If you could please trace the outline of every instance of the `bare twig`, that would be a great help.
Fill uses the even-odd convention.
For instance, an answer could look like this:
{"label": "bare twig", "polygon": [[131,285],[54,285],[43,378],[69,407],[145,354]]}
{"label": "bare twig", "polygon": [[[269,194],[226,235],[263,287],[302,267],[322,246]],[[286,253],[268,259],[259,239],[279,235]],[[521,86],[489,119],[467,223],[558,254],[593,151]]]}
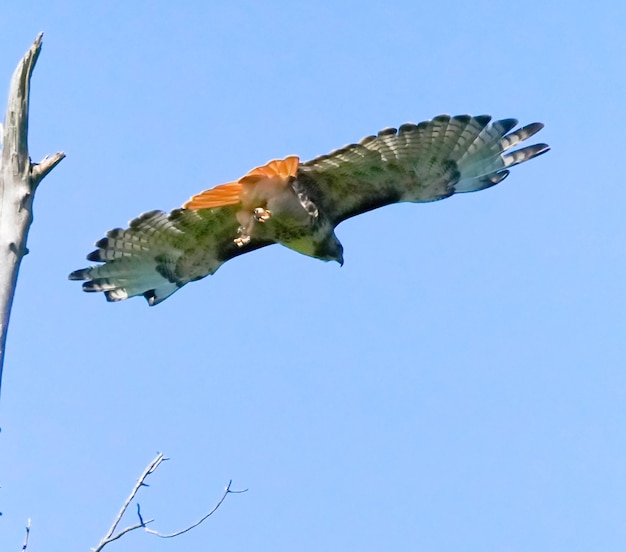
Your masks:
{"label": "bare twig", "polygon": [[119,538],[130,531],[143,527],[152,521],[143,522],[126,528],[114,535],[117,528],[128,507],[137,494],[140,488],[145,485],[145,481],[148,476],[152,474],[163,461],[167,460],[162,453],[159,453],[146,468],[137,481],[130,494],[124,503],[108,532],[102,539],[97,547],[92,549],[94,552],[98,552],[109,543]]}
{"label": "bare twig", "polygon": [[164,461],[167,460],[162,453],[159,453],[155,459],[149,464],[137,481],[133,489],[120,510],[116,519],[105,537],[105,539],[113,535],[126,510],[142,486],[145,486],[145,479],[154,472],[159,465]]}
{"label": "bare twig", "polygon": [[42,37],[41,32],[19,63],[13,75],[10,86],[4,126],[0,127],[2,150],[0,161],[0,389],[8,323],[21,260],[27,252],[26,246],[27,236],[32,220],[32,205],[35,192],[42,179],[65,157],[65,153],[58,153],[46,158],[39,164],[31,163],[28,150],[28,127],[30,88],[30,80],[41,49]]}
{"label": "bare twig", "polygon": [[30,517],[27,521],[27,524],[25,530],[25,539],[22,548],[22,552],[26,552],[27,550],[29,538],[31,523]]}
{"label": "bare twig", "polygon": [[92,548],[93,552],[99,552],[108,544],[118,539],[128,533],[137,529],[144,528],[146,532],[150,533],[162,538],[172,538],[187,532],[201,524],[217,510],[224,501],[228,494],[246,493],[247,489],[238,491],[231,490],[232,479],[228,484],[224,493],[214,508],[200,520],[192,525],[180,531],[170,534],[161,534],[156,531],[150,530],[145,526],[154,521],[153,519],[148,520],[144,520],[141,514],[141,510],[139,504],[137,504],[137,514],[139,522],[116,532],[118,526],[129,506],[136,496],[141,487],[148,486],[145,482],[146,478],[153,473],[162,462],[169,459],[163,457],[163,453],[159,453],[146,468],[137,481],[130,494],[121,508],[111,527],[107,533],[102,539],[96,548]]}
{"label": "bare twig", "polygon": [[179,531],[168,534],[162,534],[154,530],[146,528],[145,531],[151,534],[153,534],[161,538],[172,538],[183,534],[193,529],[201,524],[218,510],[221,505],[229,494],[237,494],[246,492],[248,489],[233,491],[230,488],[233,480],[230,480],[221,498],[212,510],[195,523]]}

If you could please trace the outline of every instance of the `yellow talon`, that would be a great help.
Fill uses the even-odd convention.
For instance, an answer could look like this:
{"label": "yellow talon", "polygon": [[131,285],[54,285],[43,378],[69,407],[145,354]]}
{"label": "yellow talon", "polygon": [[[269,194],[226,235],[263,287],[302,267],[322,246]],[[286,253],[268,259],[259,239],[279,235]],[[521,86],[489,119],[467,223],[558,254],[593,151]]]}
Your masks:
{"label": "yellow talon", "polygon": [[243,246],[248,244],[251,240],[250,236],[246,234],[247,235],[242,235],[238,237],[233,240],[235,244],[239,247],[243,247]]}
{"label": "yellow talon", "polygon": [[261,207],[258,207],[254,209],[254,216],[257,221],[261,223],[264,223],[271,218],[271,212],[268,210]]}

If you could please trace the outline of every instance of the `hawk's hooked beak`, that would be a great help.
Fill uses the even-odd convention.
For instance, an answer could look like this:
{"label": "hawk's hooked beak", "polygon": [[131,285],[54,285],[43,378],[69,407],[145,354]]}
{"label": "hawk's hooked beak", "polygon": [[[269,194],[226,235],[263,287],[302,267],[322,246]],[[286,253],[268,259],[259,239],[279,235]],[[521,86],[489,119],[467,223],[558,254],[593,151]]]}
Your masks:
{"label": "hawk's hooked beak", "polygon": [[344,263],[343,252],[343,246],[339,241],[333,233],[333,238],[329,246],[329,260],[333,260],[338,262],[342,267]]}

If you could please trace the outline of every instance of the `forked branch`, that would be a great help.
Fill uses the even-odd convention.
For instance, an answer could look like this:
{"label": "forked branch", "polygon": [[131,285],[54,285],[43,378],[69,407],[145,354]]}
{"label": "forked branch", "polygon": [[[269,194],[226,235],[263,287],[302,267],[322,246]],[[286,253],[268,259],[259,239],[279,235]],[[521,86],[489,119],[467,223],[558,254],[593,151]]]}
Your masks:
{"label": "forked branch", "polygon": [[235,491],[231,490],[232,479],[228,484],[222,496],[214,507],[204,516],[197,522],[177,532],[168,534],[163,534],[145,527],[154,521],[154,519],[144,520],[141,514],[140,504],[137,504],[137,510],[138,522],[121,530],[117,531],[118,526],[131,503],[132,503],[142,486],[148,486],[145,482],[148,476],[154,472],[162,462],[168,460],[161,452],[150,463],[138,479],[130,494],[122,506],[110,529],[102,539],[96,548],[92,548],[93,552],[99,552],[108,544],[118,539],[128,533],[137,529],[143,528],[147,532],[155,535],[161,538],[172,538],[183,534],[198,526],[215,513],[225,500],[228,495],[246,492],[248,490]]}

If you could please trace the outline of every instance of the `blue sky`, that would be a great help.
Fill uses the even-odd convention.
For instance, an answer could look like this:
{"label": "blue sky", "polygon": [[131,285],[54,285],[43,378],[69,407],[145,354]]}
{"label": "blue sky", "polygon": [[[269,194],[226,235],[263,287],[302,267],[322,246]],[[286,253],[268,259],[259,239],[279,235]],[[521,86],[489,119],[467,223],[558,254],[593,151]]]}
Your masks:
{"label": "blue sky", "polygon": [[[137,531],[106,550],[411,551],[622,551],[626,545],[626,263],[625,182],[622,174],[626,8],[616,2],[531,4],[492,2],[228,2],[87,2],[12,1],[3,5],[0,74],[6,89],[15,66],[39,31],[45,31],[43,50],[33,77],[30,142],[32,160],[62,149],[68,156],[44,181],[37,193],[28,257],[23,262],[11,321],[0,411],[0,550],[18,550],[26,518],[33,518],[32,550],[87,550],[102,538],[139,473],[159,450],[170,456],[140,495],[142,510],[164,532],[180,528],[212,508],[229,479],[249,493],[230,497],[211,521],[175,541],[162,541]],[[516,168],[502,186],[428,205],[396,205],[344,222],[337,231],[345,249],[345,266],[321,263],[276,246],[236,259],[152,309],[140,298],[113,305],[65,280],[105,232],[150,209],[173,209],[202,189],[230,180],[275,157],[297,154],[306,160],[385,128],[442,114],[482,113],[547,124],[538,138],[554,147],[549,154]]]}

